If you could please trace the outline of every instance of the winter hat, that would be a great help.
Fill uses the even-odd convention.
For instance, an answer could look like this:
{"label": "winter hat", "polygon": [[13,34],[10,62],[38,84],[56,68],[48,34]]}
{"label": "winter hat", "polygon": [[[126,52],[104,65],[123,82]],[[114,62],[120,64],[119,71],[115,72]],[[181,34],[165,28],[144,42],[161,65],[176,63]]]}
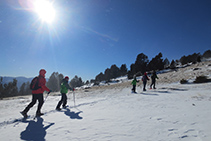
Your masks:
{"label": "winter hat", "polygon": [[67,80],[69,80],[69,77],[67,76],[64,78]]}
{"label": "winter hat", "polygon": [[44,77],[45,77],[46,71],[45,69],[41,69],[39,72],[39,74]]}

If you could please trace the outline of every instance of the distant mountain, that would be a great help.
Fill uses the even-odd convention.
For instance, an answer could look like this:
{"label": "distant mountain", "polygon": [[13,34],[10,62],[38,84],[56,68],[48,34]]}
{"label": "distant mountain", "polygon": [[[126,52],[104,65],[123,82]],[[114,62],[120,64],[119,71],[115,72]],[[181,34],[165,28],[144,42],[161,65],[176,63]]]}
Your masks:
{"label": "distant mountain", "polygon": [[17,87],[20,88],[23,83],[32,82],[30,81],[34,78],[19,77],[9,77],[1,76],[0,75],[0,79],[2,77],[3,79],[3,84],[5,84],[6,82],[6,84],[10,82],[13,82],[13,79],[16,79],[17,81]]}

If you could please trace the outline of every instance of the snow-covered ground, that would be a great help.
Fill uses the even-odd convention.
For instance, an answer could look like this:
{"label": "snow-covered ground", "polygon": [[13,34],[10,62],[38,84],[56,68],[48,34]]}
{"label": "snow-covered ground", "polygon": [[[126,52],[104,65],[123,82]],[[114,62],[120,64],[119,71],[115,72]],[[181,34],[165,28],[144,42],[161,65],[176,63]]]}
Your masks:
{"label": "snow-covered ground", "polygon": [[[68,102],[69,108],[59,112],[54,110],[60,98],[59,93],[50,94],[47,99],[42,108],[42,111],[46,114],[39,118],[33,119],[37,107],[37,103],[29,112],[30,118],[23,120],[19,112],[23,110],[31,100],[31,96],[25,96],[0,100],[0,140],[5,141],[16,141],[20,140],[41,141],[56,141],[60,140],[65,141],[128,141],[198,141],[211,141],[211,124],[210,120],[211,114],[211,83],[193,84],[194,83],[184,84],[179,84],[179,82],[165,83],[161,83],[161,79],[165,79],[172,74],[172,77],[176,76],[175,72],[171,72],[158,75],[160,77],[156,90],[147,90],[146,92],[142,92],[142,84],[137,87],[137,94],[131,93],[131,85],[129,85],[130,81],[123,84],[114,84],[111,86],[99,86],[99,88],[94,88],[83,90],[78,90],[74,93],[76,97],[75,102],[76,106],[74,106],[73,93],[69,91],[68,98]],[[185,73],[195,73],[204,69],[199,69],[195,71],[184,70],[182,76]],[[206,70],[210,71],[210,65]]]}
{"label": "snow-covered ground", "polygon": [[59,95],[49,96],[42,109],[45,114],[43,117],[33,120],[33,116],[37,107],[35,105],[29,112],[30,118],[23,122],[21,116],[19,113],[30,101],[32,97],[21,97],[14,99],[0,101],[0,124],[1,140],[9,140],[13,141],[22,140],[45,140],[49,141],[68,140],[74,141],[101,140],[105,141],[109,140],[120,141],[126,141],[130,140],[137,141],[175,141],[179,140],[192,141],[211,141],[211,124],[210,120],[211,112],[211,92],[210,94],[211,83],[199,84],[189,84],[183,85],[176,83],[166,85],[158,85],[156,90],[149,90],[146,92],[141,92],[141,87],[137,88],[138,93],[132,95],[129,88],[115,88],[103,90],[103,91],[99,89],[91,92],[77,93],[76,91],[76,105],[75,109],[71,92],[68,96],[70,98],[68,99],[69,109],[59,112],[54,110],[56,105],[60,98]]}

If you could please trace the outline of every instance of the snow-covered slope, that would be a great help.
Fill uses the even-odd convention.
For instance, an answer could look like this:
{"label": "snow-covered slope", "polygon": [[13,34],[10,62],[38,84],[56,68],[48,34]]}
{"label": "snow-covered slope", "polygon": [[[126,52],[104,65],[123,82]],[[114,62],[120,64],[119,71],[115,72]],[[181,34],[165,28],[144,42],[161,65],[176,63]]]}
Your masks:
{"label": "snow-covered slope", "polygon": [[137,88],[139,93],[135,94],[131,94],[129,88],[117,88],[102,90],[99,89],[95,91],[80,93],[76,92],[76,105],[75,109],[71,92],[68,96],[69,109],[59,112],[54,110],[57,103],[60,98],[58,95],[50,95],[41,110],[45,113],[44,117],[33,120],[33,116],[36,110],[36,106],[31,109],[29,113],[31,117],[25,121],[22,121],[22,117],[19,113],[30,101],[31,97],[21,97],[14,99],[0,101],[0,124],[1,140],[9,140],[13,141],[22,140],[47,140],[51,141],[64,140],[72,141],[77,140],[85,141],[90,140],[105,140],[126,141],[130,140],[139,141],[147,141],[145,140],[154,141],[163,141],[170,140],[175,141],[179,140],[196,141],[202,140],[207,141],[211,140],[211,124],[210,120],[211,112],[211,98],[210,91],[211,83],[201,84],[191,84],[183,85],[176,83],[177,84],[162,85],[158,85],[158,89],[145,92],[141,92],[141,88]]}
{"label": "snow-covered slope", "polygon": [[[176,141],[180,140],[185,141],[211,141],[211,124],[210,120],[211,114],[211,92],[210,94],[211,83],[195,84],[191,83],[187,84],[180,84],[176,81],[169,80],[169,84],[167,82],[163,83],[160,81],[165,79],[175,72],[168,73],[160,74],[157,76],[160,78],[156,90],[147,90],[146,92],[142,92],[141,83],[138,84],[137,90],[138,94],[132,94],[130,89],[131,89],[130,81],[106,86],[92,87],[94,88],[83,90],[78,90],[74,93],[76,97],[75,102],[76,106],[74,106],[73,93],[69,91],[68,98],[68,102],[69,108],[59,112],[54,110],[60,98],[59,93],[53,93],[49,95],[41,110],[46,114],[40,118],[33,119],[37,106],[36,104],[29,112],[30,118],[23,120],[19,112],[23,110],[31,100],[31,96],[11,98],[0,101],[0,124],[1,140],[7,141],[5,140],[16,141],[20,140],[49,141],[56,141],[60,140],[67,141],[92,141],[96,140],[102,141],[106,141],[110,140],[115,141]],[[192,73],[191,68],[188,70],[179,70],[176,72]],[[210,66],[202,73],[209,72]],[[205,68],[201,67],[199,71]],[[176,79],[181,80],[181,78]],[[195,76],[190,77],[194,78]]]}

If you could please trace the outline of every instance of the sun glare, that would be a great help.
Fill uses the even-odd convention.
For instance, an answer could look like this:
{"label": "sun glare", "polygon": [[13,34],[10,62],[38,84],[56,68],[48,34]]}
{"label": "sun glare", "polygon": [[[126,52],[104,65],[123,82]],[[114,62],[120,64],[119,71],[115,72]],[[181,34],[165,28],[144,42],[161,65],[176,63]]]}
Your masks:
{"label": "sun glare", "polygon": [[55,19],[56,12],[54,8],[52,3],[50,1],[44,0],[35,0],[34,3],[34,10],[38,15],[41,20],[49,24],[51,24]]}

